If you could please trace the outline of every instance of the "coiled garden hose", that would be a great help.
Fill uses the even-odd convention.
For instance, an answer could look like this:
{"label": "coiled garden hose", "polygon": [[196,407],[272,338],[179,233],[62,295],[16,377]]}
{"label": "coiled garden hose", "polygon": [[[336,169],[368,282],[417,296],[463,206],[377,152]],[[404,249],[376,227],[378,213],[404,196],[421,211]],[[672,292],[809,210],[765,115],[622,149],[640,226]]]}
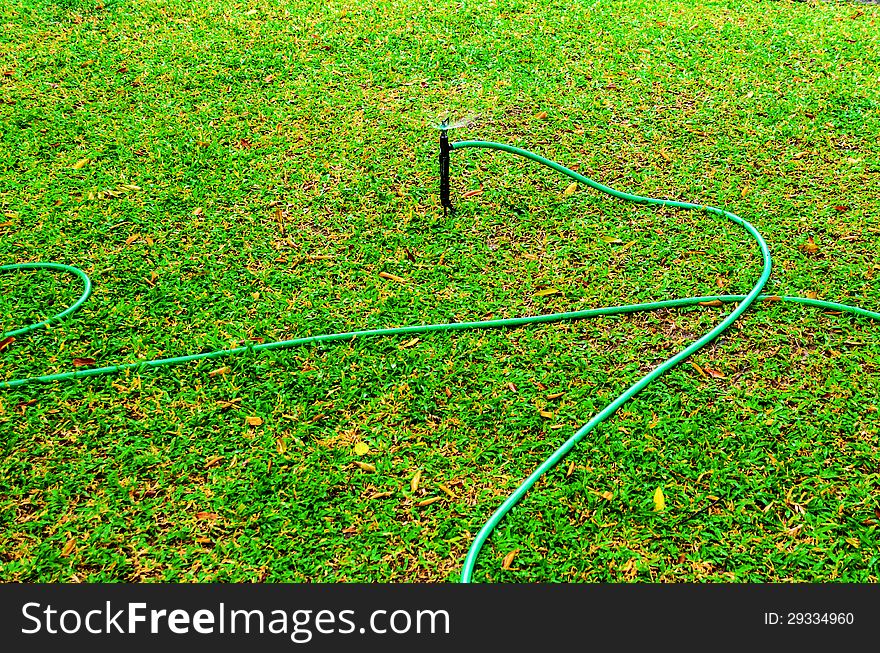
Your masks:
{"label": "coiled garden hose", "polygon": [[[48,383],[116,373],[127,370],[139,371],[187,362],[231,356],[246,353],[370,337],[521,326],[661,309],[685,307],[712,302],[737,303],[735,309],[709,332],[646,374],[580,428],[529,475],[495,511],[474,538],[463,564],[460,582],[470,583],[478,556],[486,540],[501,521],[543,474],[553,467],[578,443],[626,402],[664,373],[695,353],[727,329],[756,301],[783,301],[850,313],[874,320],[880,320],[880,313],[853,306],[802,297],[761,295],[762,291],[771,274],[772,261],[768,246],[760,234],[751,224],[734,214],[719,208],[684,202],[646,197],[621,192],[592,180],[555,162],[523,149],[504,144],[484,141],[460,141],[441,145],[441,180],[441,196],[444,209],[452,208],[448,193],[449,150],[477,148],[505,151],[542,164],[594,189],[622,200],[643,204],[703,211],[729,220],[743,227],[759,246],[763,260],[762,274],[747,295],[711,295],[542,315],[482,321],[409,326],[320,335],[219,350],[209,352],[4,381],[0,382],[0,389],[10,389],[34,383]],[[0,339],[21,335],[63,320],[79,308],[91,294],[91,281],[83,271],[71,266],[54,263],[20,263],[0,266],[0,272],[41,269],[55,270],[73,274],[83,282],[83,293],[74,304],[49,319],[3,334]],[[446,130],[441,133],[441,142],[446,140]]]}

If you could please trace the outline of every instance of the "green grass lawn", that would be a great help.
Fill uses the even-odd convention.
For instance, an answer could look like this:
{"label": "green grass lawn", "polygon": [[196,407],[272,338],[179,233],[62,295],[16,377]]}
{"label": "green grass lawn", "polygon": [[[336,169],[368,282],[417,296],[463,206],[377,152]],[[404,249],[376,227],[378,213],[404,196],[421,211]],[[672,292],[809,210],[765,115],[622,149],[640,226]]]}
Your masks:
{"label": "green grass lawn", "polygon": [[[96,283],[93,297],[80,312],[59,326],[20,338],[0,352],[0,380],[71,370],[76,357],[107,365],[335,331],[524,315],[715,293],[747,293],[760,274],[760,253],[740,228],[699,213],[635,207],[581,188],[567,195],[568,179],[503,153],[469,150],[452,152],[454,216],[444,219],[437,197],[437,132],[427,126],[443,114],[479,113],[477,125],[454,136],[505,142],[535,151],[619,190],[721,206],[751,221],[770,243],[776,266],[766,291],[880,307],[880,7],[836,3],[619,1],[470,2],[246,0],[0,0],[0,263],[55,261],[82,267]],[[701,307],[530,328],[362,340],[0,392],[0,580],[16,581],[453,581],[476,531],[508,493],[577,428],[647,371],[710,329],[731,308]],[[880,344],[877,322],[777,303],[754,307],[730,332],[639,395],[543,479],[491,537],[478,563],[477,581],[878,581]],[[27,272],[0,277],[0,333],[57,312],[78,296],[77,283],[52,272]],[[652,497],[662,486],[667,509],[656,513]]]}

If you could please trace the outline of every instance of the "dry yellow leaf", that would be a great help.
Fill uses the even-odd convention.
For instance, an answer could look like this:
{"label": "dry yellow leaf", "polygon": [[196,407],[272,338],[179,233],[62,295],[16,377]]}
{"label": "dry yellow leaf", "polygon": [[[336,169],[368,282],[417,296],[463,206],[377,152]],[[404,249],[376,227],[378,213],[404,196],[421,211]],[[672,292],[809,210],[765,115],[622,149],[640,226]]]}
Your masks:
{"label": "dry yellow leaf", "polygon": [[411,481],[410,488],[411,486],[411,492],[415,493],[419,488],[422,472],[421,470],[417,470]]}
{"label": "dry yellow leaf", "polygon": [[79,170],[89,164],[90,160],[89,158],[85,158],[78,160],[72,167],[72,169],[77,170]]}
{"label": "dry yellow leaf", "polygon": [[230,372],[232,368],[225,366],[208,372],[209,377],[213,377],[219,375],[224,375]]}
{"label": "dry yellow leaf", "polygon": [[611,244],[615,244],[624,243],[621,239],[611,236],[600,236],[600,240],[606,243]]}
{"label": "dry yellow leaf", "polygon": [[542,111],[534,116],[538,119],[545,119],[548,117],[548,113],[546,111]]}
{"label": "dry yellow leaf", "polygon": [[572,195],[576,192],[578,186],[577,182],[573,182],[567,187],[563,193],[563,196],[568,197]]}
{"label": "dry yellow leaf", "polygon": [[655,491],[653,497],[654,511],[661,512],[665,510],[665,499],[663,491],[662,486],[658,486]]}
{"label": "dry yellow leaf", "polygon": [[369,453],[370,449],[369,445],[363,442],[357,442],[354,447],[354,451],[356,455],[361,456],[365,455]]}
{"label": "dry yellow leaf", "polygon": [[551,419],[554,417],[554,413],[547,411],[542,410],[540,411],[539,412],[542,418]]}
{"label": "dry yellow leaf", "polygon": [[552,288],[547,288],[536,293],[534,297],[542,297],[561,293],[560,289]]}
{"label": "dry yellow leaf", "polygon": [[441,484],[437,487],[442,491],[449,496],[449,497],[454,499],[455,497],[454,493],[447,487],[443,484]]}
{"label": "dry yellow leaf", "polygon": [[417,503],[416,506],[419,507],[424,507],[432,504],[441,500],[441,497],[432,497],[434,498],[427,499]]}
{"label": "dry yellow leaf", "polygon": [[401,344],[400,347],[406,349],[406,348],[410,348],[416,345],[420,340],[417,336]]}
{"label": "dry yellow leaf", "polygon": [[380,272],[378,276],[382,278],[388,279],[400,283],[406,283],[405,279],[399,276],[390,273],[384,272]]}
{"label": "dry yellow leaf", "polygon": [[378,499],[391,497],[394,493],[390,491],[385,491],[387,492],[378,492],[373,494],[368,498],[371,499]]}
{"label": "dry yellow leaf", "polygon": [[574,461],[571,461],[566,472],[565,477],[567,478],[571,476],[575,468],[575,464]]}
{"label": "dry yellow leaf", "polygon": [[512,563],[515,557],[519,551],[519,549],[516,549],[506,554],[502,562],[501,566],[502,570],[506,570],[510,569]]}
{"label": "dry yellow leaf", "polygon": [[259,417],[253,416],[249,416],[245,418],[246,423],[251,426],[259,426],[263,424],[263,419]]}
{"label": "dry yellow leaf", "polygon": [[376,472],[376,467],[369,463],[359,461],[355,461],[355,464],[362,470],[366,472],[370,472],[371,473]]}
{"label": "dry yellow leaf", "polygon": [[219,462],[223,460],[223,456],[216,456],[216,455],[207,459],[204,466],[205,468],[209,468],[214,466],[218,464]]}

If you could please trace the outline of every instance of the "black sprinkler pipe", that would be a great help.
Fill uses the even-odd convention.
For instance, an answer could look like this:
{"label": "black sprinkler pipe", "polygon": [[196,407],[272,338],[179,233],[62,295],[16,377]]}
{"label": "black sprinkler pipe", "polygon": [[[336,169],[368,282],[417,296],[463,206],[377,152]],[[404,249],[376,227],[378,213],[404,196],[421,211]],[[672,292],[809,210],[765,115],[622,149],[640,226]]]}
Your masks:
{"label": "black sprinkler pipe", "polygon": [[444,210],[444,218],[447,214],[447,210],[451,212],[454,211],[450,198],[450,156],[451,148],[449,143],[447,130],[440,130],[440,152],[439,156],[440,170],[440,202]]}

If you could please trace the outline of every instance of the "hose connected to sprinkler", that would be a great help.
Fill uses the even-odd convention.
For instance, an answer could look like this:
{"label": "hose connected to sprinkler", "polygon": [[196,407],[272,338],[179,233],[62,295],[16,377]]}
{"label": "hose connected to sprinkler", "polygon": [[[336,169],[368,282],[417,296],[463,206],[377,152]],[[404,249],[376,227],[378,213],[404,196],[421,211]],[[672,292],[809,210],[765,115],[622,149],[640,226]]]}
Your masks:
{"label": "hose connected to sprinkler", "polygon": [[[449,142],[447,131],[456,126],[445,121],[440,124],[440,197],[444,212],[454,210],[450,198],[450,155],[453,150],[468,148],[499,150],[537,162],[596,190],[622,200],[643,204],[702,211],[731,221],[743,227],[759,246],[763,260],[762,274],[747,295],[712,295],[533,316],[482,321],[420,325],[319,335],[182,356],[4,381],[0,382],[0,391],[35,383],[44,383],[117,373],[126,370],[139,371],[181,363],[237,355],[252,351],[282,349],[325,342],[350,341],[356,338],[522,326],[669,308],[685,307],[716,301],[738,304],[730,314],[710,331],[645,375],[605,407],[561,445],[522,482],[495,511],[474,538],[463,565],[460,582],[470,583],[478,556],[485,542],[504,517],[546,471],[558,464],[582,439],[650,383],[716,338],[733,324],[755,301],[782,301],[845,312],[880,321],[880,313],[849,305],[795,296],[768,296],[761,293],[771,274],[772,262],[768,246],[758,231],[749,223],[735,214],[716,207],[640,196],[622,192],[596,182],[555,162],[523,149],[504,144],[485,141],[465,141]],[[15,337],[63,320],[79,308],[87,299],[91,291],[91,281],[83,271],[75,267],[54,263],[20,263],[0,266],[0,272],[41,269],[48,269],[74,274],[83,282],[84,289],[79,299],[67,309],[44,321],[3,334],[0,338]]]}

